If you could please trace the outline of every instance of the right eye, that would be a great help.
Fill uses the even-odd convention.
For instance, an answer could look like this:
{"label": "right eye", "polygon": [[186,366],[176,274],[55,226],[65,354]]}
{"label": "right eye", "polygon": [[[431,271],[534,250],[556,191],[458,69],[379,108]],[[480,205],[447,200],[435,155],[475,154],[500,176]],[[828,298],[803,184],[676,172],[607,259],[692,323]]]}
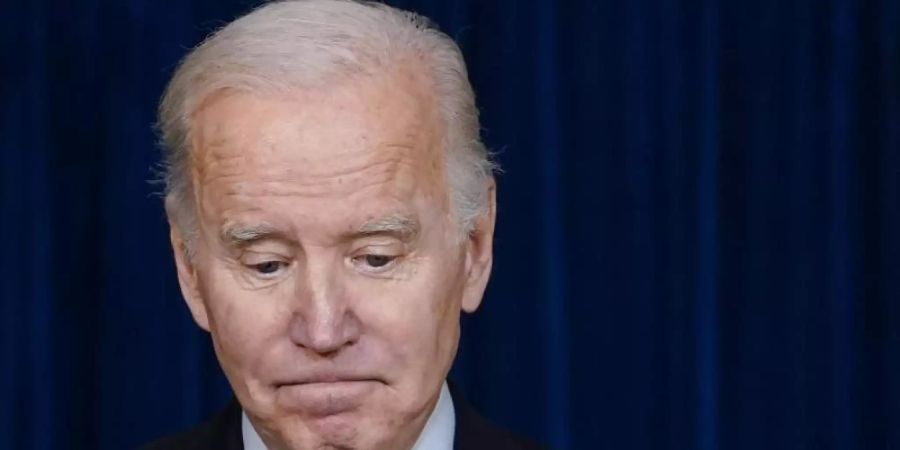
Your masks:
{"label": "right eye", "polygon": [[274,278],[280,274],[287,266],[287,262],[276,260],[272,260],[253,264],[249,264],[248,267],[254,271],[256,275],[260,276],[261,278],[268,279]]}

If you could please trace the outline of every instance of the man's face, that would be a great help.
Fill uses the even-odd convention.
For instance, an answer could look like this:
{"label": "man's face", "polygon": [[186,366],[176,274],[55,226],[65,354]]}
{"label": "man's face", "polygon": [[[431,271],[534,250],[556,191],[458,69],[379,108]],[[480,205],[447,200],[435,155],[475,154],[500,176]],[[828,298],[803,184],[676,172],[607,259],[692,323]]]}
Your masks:
{"label": "man's face", "polygon": [[462,240],[452,219],[445,186],[441,143],[443,130],[426,83],[413,71],[399,71],[381,79],[356,80],[323,90],[298,92],[284,97],[266,97],[231,91],[213,96],[195,113],[191,156],[198,223],[193,260],[184,258],[182,238],[173,226],[173,239],[181,284],[196,322],[211,333],[217,356],[243,408],[270,448],[364,448],[397,449],[410,447],[430,414],[457,349],[460,310],[473,311],[479,304],[490,271],[493,206],[470,237]]}

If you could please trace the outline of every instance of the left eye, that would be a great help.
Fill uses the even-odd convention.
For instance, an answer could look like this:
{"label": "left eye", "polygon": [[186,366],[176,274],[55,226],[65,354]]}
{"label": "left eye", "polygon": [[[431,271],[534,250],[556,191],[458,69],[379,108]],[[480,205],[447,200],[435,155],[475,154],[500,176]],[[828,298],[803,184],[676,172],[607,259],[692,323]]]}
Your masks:
{"label": "left eye", "polygon": [[364,257],[365,261],[369,266],[378,268],[386,265],[393,261],[395,257],[387,255],[365,255]]}
{"label": "left eye", "polygon": [[397,258],[398,256],[378,254],[366,254],[355,257],[354,259],[357,264],[362,264],[368,269],[384,269],[391,265]]}

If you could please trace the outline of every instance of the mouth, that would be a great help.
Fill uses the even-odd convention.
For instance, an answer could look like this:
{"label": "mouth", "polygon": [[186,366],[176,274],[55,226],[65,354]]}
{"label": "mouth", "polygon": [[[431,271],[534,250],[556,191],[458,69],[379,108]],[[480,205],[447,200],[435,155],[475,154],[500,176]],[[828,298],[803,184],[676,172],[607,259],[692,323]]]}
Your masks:
{"label": "mouth", "polygon": [[385,382],[377,377],[368,376],[348,375],[325,373],[308,376],[292,378],[279,380],[274,383],[275,388],[299,386],[319,387],[334,384],[361,383],[365,382],[380,383]]}
{"label": "mouth", "polygon": [[376,392],[379,387],[385,385],[381,380],[374,378],[327,376],[320,376],[298,380],[275,383],[276,399],[277,403],[285,410],[313,417],[323,417],[336,415],[357,410],[365,404],[367,399]]}

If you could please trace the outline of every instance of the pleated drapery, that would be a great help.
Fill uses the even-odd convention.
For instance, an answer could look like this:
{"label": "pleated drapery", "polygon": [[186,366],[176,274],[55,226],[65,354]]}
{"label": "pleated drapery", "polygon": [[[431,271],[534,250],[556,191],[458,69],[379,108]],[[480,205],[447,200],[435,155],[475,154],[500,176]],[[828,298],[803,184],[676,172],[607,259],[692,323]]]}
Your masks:
{"label": "pleated drapery", "polygon": [[[476,1],[407,0],[389,2],[430,16],[462,45],[480,106],[484,138],[505,171],[498,176],[498,218],[493,276],[481,310],[463,320],[463,340],[452,377],[485,415],[514,430],[560,449],[900,449],[900,3],[893,0],[853,1],[498,0]],[[258,3],[244,0],[93,0],[62,2],[46,0],[10,3],[0,7],[0,405],[0,449],[122,449],[193,424],[223,405],[230,394],[206,336],[192,322],[178,290],[161,202],[149,180],[159,155],[152,126],[157,101],[178,60],[207,33]]]}

